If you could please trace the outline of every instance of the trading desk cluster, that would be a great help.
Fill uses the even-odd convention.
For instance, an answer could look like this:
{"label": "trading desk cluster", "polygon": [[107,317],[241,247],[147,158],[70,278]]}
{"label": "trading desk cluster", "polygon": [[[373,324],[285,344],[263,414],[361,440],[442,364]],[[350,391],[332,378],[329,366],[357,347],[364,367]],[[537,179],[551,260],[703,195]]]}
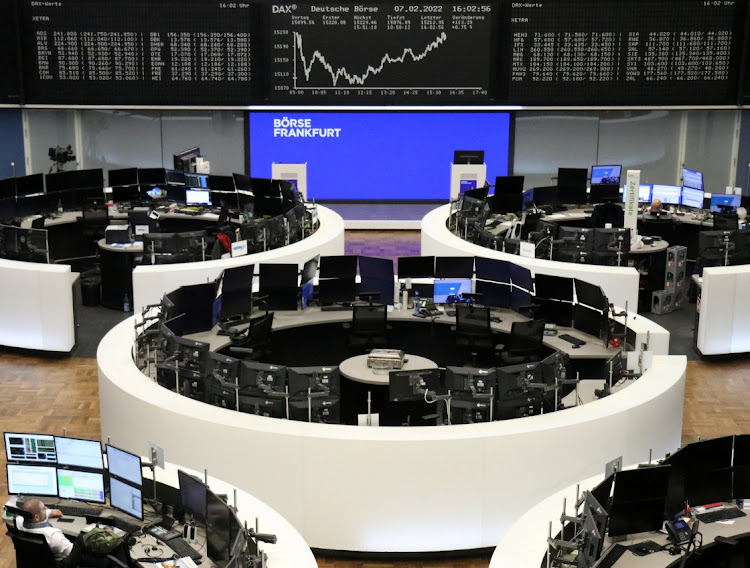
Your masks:
{"label": "trading desk cluster", "polygon": [[[206,258],[207,237],[205,232],[196,231],[181,235],[163,232],[159,218],[160,214],[177,210],[186,217],[207,214],[218,215],[219,225],[239,217],[241,238],[248,242],[248,252],[255,252],[283,246],[304,237],[306,228],[311,227],[302,198],[293,183],[281,180],[253,178],[240,174],[226,175],[212,175],[157,168],[129,168],[108,171],[109,187],[104,188],[104,173],[102,169],[76,170],[45,175],[37,174],[0,180],[0,254],[1,258],[49,263],[50,257],[44,217],[60,217],[64,211],[79,211],[84,232],[90,232],[93,241],[106,236],[108,244],[131,242],[135,239],[144,241],[144,263],[190,262]],[[111,219],[109,203],[115,205],[119,211],[127,211],[128,231],[106,231]],[[31,228],[21,228],[21,220],[34,215],[42,215],[32,222]],[[122,219],[112,218],[113,223],[126,222],[124,213]]]}
{"label": "trading desk cluster", "polygon": [[[691,566],[690,557],[697,552],[696,557],[702,552],[701,525],[738,518],[747,515],[742,509],[745,497],[750,495],[750,435],[737,435],[702,441],[685,446],[656,464],[644,464],[635,469],[616,471],[584,495],[582,514],[564,518],[562,532],[550,541],[547,566],[569,566],[572,556],[577,567],[612,566],[628,550],[639,556],[661,552],[683,556],[681,566]],[[747,547],[734,542],[722,551],[715,550],[700,562],[700,566],[747,566]],[[643,540],[645,533],[666,529],[669,543],[663,544]],[[604,553],[605,560],[599,560],[608,534],[610,544],[626,537],[637,541],[629,546],[615,544]],[[734,554],[745,560],[736,564],[724,564]],[[655,566],[671,564],[667,555],[664,563],[647,565]]]}
{"label": "trading desk cluster", "polygon": [[[195,399],[243,412],[281,418],[330,423],[341,423],[340,407],[350,402],[342,399],[341,376],[337,365],[285,366],[269,355],[274,314],[271,310],[307,310],[314,304],[338,310],[352,310],[350,333],[365,339],[382,339],[382,343],[355,342],[354,347],[385,347],[387,304],[393,304],[395,292],[393,260],[352,256],[313,257],[300,272],[296,264],[260,264],[259,269],[259,295],[253,296],[253,265],[225,270],[215,282],[182,287],[164,296],[160,305],[147,308],[137,329],[136,364],[163,387]],[[424,318],[455,317],[455,335],[449,339],[451,353],[465,349],[473,365],[389,372],[387,404],[381,417],[381,425],[421,424],[418,417],[432,416],[432,424],[485,422],[559,410],[561,398],[574,388],[567,355],[559,351],[547,354],[542,343],[547,322],[578,329],[606,344],[610,336],[610,306],[600,288],[577,279],[540,275],[533,282],[529,270],[504,261],[475,257],[404,257],[397,259],[403,290],[397,298],[415,303],[414,316]],[[508,348],[497,353],[492,331],[490,307],[529,311],[530,321],[513,323]],[[213,330],[228,337],[226,353],[211,352],[211,344],[187,336]],[[618,381],[624,370],[619,350],[601,366]],[[586,341],[564,334],[559,336],[577,347]],[[476,362],[480,351],[484,361],[499,362],[479,369]],[[412,278],[430,280],[429,284],[412,282]],[[319,270],[317,294],[313,279]],[[434,303],[448,307],[444,314]],[[359,267],[360,285],[355,282]]]}
{"label": "trading desk cluster", "polygon": [[[151,563],[185,557],[201,563],[204,555],[182,538],[183,532],[174,531],[173,525],[177,523],[205,528],[206,556],[219,568],[245,566],[244,559],[253,557],[257,552],[257,544],[244,529],[234,509],[203,482],[181,470],[178,471],[179,490],[143,478],[141,457],[106,443],[106,468],[100,442],[45,434],[4,432],[4,438],[7,461],[7,490],[9,495],[17,496],[13,505],[6,505],[6,519],[27,514],[21,509],[24,501],[35,498],[62,511],[64,516],[85,517],[87,525],[84,530],[103,525],[117,529],[118,534],[136,535],[149,534],[160,541],[160,555],[135,560]],[[150,505],[154,512],[147,511],[145,504]]]}
{"label": "trading desk cluster", "polygon": [[[558,185],[523,190],[523,176],[504,176],[496,178],[494,194],[489,195],[490,185],[465,191],[452,206],[451,228],[457,234],[477,244],[512,254],[521,254],[521,241],[533,242],[537,258],[592,264],[627,266],[631,242],[630,230],[623,228],[624,212],[618,202],[624,201],[625,195],[620,186],[620,166],[593,166],[591,177],[591,187],[587,188],[587,169],[562,168],[558,169]],[[665,210],[640,221],[640,232],[662,238],[673,233],[660,228],[660,224],[674,225],[687,212],[704,222],[710,216],[715,231],[704,231],[698,247],[698,256],[703,256],[706,264],[742,264],[750,262],[750,233],[737,232],[742,220],[737,213],[739,207],[748,207],[747,198],[738,195],[704,194],[702,173],[683,169],[683,186],[644,184],[639,187],[638,203],[645,207],[657,200],[673,211],[674,218]],[[593,206],[591,210],[585,211],[587,228],[562,226],[566,218],[550,223],[542,215],[574,207],[578,209]],[[503,235],[496,229],[501,220],[510,213],[522,219]]]}

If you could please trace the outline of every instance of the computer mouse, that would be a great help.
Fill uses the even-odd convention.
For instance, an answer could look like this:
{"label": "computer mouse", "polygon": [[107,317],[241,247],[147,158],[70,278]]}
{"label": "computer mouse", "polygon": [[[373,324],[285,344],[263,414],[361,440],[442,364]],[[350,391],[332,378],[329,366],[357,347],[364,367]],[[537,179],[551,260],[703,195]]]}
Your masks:
{"label": "computer mouse", "polygon": [[574,349],[578,349],[580,346],[581,345],[573,344],[572,347]]}

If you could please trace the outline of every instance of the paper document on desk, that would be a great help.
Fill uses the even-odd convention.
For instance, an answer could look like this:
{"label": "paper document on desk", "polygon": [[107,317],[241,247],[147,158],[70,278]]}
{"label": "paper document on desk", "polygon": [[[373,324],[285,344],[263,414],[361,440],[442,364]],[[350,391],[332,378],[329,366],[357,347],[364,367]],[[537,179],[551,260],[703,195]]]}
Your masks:
{"label": "paper document on desk", "polygon": [[177,560],[157,563],[154,564],[155,568],[197,568],[197,566],[191,558],[186,557]]}

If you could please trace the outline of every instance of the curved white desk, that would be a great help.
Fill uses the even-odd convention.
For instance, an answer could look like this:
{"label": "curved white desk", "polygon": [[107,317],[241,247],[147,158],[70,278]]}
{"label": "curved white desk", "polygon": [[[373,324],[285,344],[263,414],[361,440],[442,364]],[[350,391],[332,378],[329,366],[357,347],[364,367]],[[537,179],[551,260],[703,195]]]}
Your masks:
{"label": "curved white desk", "polygon": [[725,267],[708,267],[704,269],[700,289],[700,300],[695,308],[699,311],[697,324],[697,348],[702,355],[713,355],[750,352],[750,326],[743,308],[750,299],[750,264]]}
{"label": "curved white desk", "polygon": [[0,345],[45,351],[70,352],[75,345],[75,328],[72,287],[79,274],[72,273],[69,265],[44,264],[0,259],[0,287],[3,291],[0,295]]}
{"label": "curved white desk", "polygon": [[497,251],[471,243],[451,233],[447,226],[450,213],[450,204],[437,208],[423,217],[421,225],[421,254],[425,256],[480,256],[508,261],[523,266],[536,273],[567,277],[575,277],[600,286],[611,303],[634,310],[638,304],[639,274],[635,268],[576,264],[549,260],[528,258]]}
{"label": "curved white desk", "polygon": [[685,357],[660,357],[635,385],[601,400],[557,413],[499,422],[445,427],[400,428],[392,427],[368,428],[295,422],[239,413],[186,398],[162,388],[141,373],[130,358],[134,334],[132,317],[110,330],[98,347],[99,384],[102,437],[111,436],[124,448],[137,452],[148,439],[164,447],[170,460],[198,469],[207,465],[216,476],[259,497],[291,522],[312,548],[374,552],[402,552],[460,550],[494,547],[514,522],[532,505],[554,492],[598,472],[602,464],[621,454],[627,464],[647,459],[650,448],[657,455],[673,450],[680,442],[684,393]]}
{"label": "curved white desk", "polygon": [[336,212],[318,205],[319,228],[314,234],[295,243],[279,248],[235,258],[206,261],[204,262],[161,265],[145,265],[136,267],[133,273],[133,308],[137,314],[145,306],[159,303],[163,295],[185,285],[199,284],[216,279],[224,269],[233,267],[264,263],[295,263],[301,266],[316,255],[327,256],[344,255],[344,221]]}

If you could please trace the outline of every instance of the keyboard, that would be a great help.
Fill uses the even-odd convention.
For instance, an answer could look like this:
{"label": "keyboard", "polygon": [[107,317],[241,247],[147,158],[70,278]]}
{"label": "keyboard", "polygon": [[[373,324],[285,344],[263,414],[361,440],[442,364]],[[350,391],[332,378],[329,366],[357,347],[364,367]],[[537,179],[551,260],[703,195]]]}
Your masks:
{"label": "keyboard", "polygon": [[614,544],[600,559],[595,565],[595,568],[612,568],[620,558],[629,548],[619,544]]}
{"label": "keyboard", "polygon": [[126,532],[126,533],[131,534],[140,531],[142,528],[142,523],[132,522],[118,517],[113,518],[113,523],[115,527]]}
{"label": "keyboard", "polygon": [[586,342],[582,340],[572,336],[568,334],[562,334],[557,336],[560,338],[574,345],[579,346],[584,345]]}
{"label": "keyboard", "polygon": [[710,523],[746,516],[745,512],[739,509],[731,507],[710,511],[695,515],[701,522]]}
{"label": "keyboard", "polygon": [[150,527],[143,532],[145,532],[164,542],[167,542],[173,539],[181,537],[183,534],[175,530],[167,529],[159,525],[155,525]]}
{"label": "keyboard", "polygon": [[63,515],[80,517],[95,516],[100,516],[104,509],[91,507],[83,505],[75,505],[59,504],[55,507],[61,511],[62,511]]}
{"label": "keyboard", "polygon": [[202,559],[202,554],[197,551],[186,541],[180,537],[169,540],[166,544],[170,548],[180,557],[189,557],[195,561]]}

